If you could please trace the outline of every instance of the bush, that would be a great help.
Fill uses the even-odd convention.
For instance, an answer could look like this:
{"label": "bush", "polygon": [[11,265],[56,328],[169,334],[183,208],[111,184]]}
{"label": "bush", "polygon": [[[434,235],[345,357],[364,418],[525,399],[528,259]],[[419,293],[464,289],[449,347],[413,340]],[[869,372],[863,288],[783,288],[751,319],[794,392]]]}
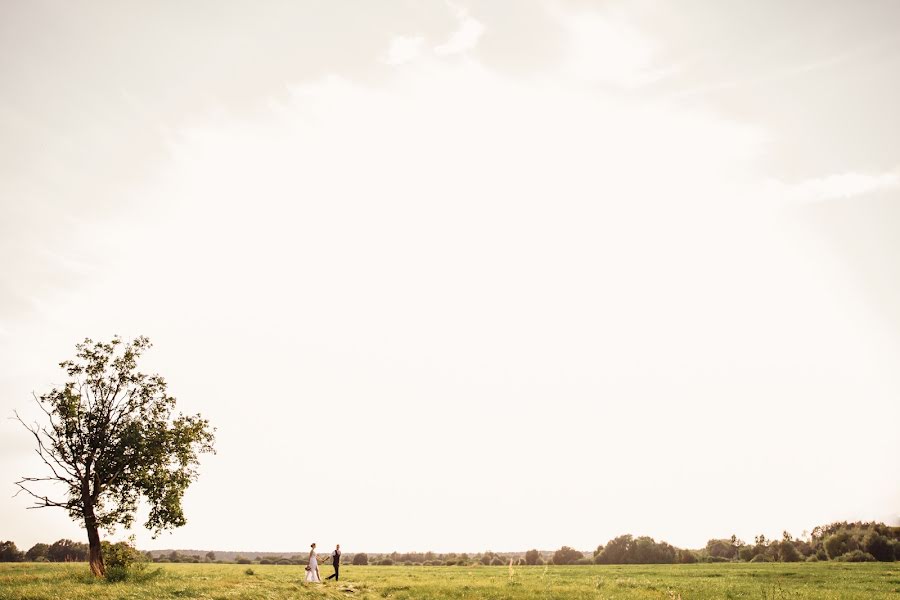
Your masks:
{"label": "bush", "polygon": [[138,551],[131,543],[123,541],[115,543],[104,541],[101,543],[103,560],[106,567],[106,579],[110,582],[124,581],[145,571],[147,564],[146,556]]}
{"label": "bush", "polygon": [[750,561],[752,563],[769,562],[773,562],[772,558],[764,554],[760,553],[755,555]]}
{"label": "bush", "polygon": [[574,564],[579,565],[589,565],[593,564],[593,558],[583,557],[577,560],[576,560]]}
{"label": "bush", "polygon": [[806,562],[818,562],[819,560],[819,558],[815,555],[810,555],[810,556],[806,558]]}
{"label": "bush", "polygon": [[245,571],[245,575],[252,576],[256,574],[252,568],[247,568]]}
{"label": "bush", "polygon": [[237,558],[235,562],[238,564],[252,564],[252,561],[249,559],[241,557],[242,558]]}
{"label": "bush", "polygon": [[872,562],[876,560],[874,556],[867,552],[857,549],[858,550],[853,550],[842,555],[835,560],[845,562]]}
{"label": "bush", "polygon": [[697,562],[697,557],[694,552],[684,549],[679,549],[677,553],[677,562],[684,564],[689,564]]}
{"label": "bush", "polygon": [[451,559],[444,561],[444,565],[449,566],[454,566],[458,563],[456,562],[458,561]]}
{"label": "bush", "polygon": [[352,564],[357,566],[364,565],[368,565],[368,557],[366,553],[358,553],[353,556]]}
{"label": "bush", "polygon": [[540,559],[540,554],[537,549],[533,549],[526,552],[524,559],[526,564],[531,565],[536,565],[538,560]]}
{"label": "bush", "polygon": [[385,566],[389,566],[394,564],[393,560],[389,558],[383,558],[377,562],[378,565]]}
{"label": "bush", "polygon": [[496,556],[491,560],[490,565],[493,566],[502,566],[507,563],[499,557]]}

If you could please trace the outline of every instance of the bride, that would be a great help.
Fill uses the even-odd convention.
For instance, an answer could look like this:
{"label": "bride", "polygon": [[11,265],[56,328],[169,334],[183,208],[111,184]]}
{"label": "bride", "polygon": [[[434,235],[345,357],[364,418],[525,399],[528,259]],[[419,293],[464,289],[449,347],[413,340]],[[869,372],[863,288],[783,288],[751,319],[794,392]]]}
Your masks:
{"label": "bride", "polygon": [[315,551],[316,545],[317,544],[313,543],[310,551],[308,564],[306,568],[306,575],[305,582],[320,582],[317,559]]}

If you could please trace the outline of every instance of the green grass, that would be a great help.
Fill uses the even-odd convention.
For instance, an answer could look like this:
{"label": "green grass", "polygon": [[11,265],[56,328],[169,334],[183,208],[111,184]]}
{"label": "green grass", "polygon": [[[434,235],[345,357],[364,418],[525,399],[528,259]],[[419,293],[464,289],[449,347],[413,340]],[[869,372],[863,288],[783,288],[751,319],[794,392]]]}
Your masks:
{"label": "green grass", "polygon": [[[508,567],[364,567],[344,566],[341,583],[303,584],[304,567],[251,565],[255,575],[246,575],[247,565],[164,564],[151,566],[151,574],[139,582],[108,583],[90,578],[86,564],[0,563],[0,600],[41,600],[170,599],[183,598],[239,600],[243,599],[352,598],[371,600],[486,599],[622,599],[702,600],[709,599],[895,599],[900,595],[900,563],[796,563],[531,567],[514,567],[512,576]],[[332,573],[330,566],[323,566],[323,576]]]}

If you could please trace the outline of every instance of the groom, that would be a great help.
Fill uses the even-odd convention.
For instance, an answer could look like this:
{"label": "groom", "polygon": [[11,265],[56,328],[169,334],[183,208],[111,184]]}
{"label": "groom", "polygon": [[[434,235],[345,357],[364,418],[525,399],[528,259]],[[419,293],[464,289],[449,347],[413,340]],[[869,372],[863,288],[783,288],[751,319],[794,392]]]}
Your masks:
{"label": "groom", "polygon": [[335,549],[331,556],[334,569],[334,573],[330,576],[325,579],[333,579],[334,577],[335,581],[339,581],[339,573],[340,561],[341,553],[339,544],[337,544]]}

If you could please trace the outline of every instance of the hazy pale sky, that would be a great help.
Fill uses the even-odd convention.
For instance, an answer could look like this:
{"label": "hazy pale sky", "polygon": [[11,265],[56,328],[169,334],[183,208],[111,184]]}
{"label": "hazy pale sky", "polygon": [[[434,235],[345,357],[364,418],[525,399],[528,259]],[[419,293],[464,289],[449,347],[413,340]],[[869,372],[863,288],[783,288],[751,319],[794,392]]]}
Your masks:
{"label": "hazy pale sky", "polygon": [[[189,525],[156,540],[136,529],[140,547],[299,551],[313,541],[354,551],[592,548],[621,533],[647,534],[679,546],[700,547],[711,537],[794,534],[835,519],[899,520],[900,298],[900,4],[892,1],[354,2],[21,2],[0,4],[0,414],[37,416],[29,398],[64,380],[57,365],[81,338],[148,335],[155,344],[144,366],[165,376],[183,411],[203,413],[218,429],[218,455],[207,457],[184,502]],[[84,534],[59,510],[26,511],[27,498],[11,498],[17,476],[42,472],[26,431],[5,417],[0,429],[0,536],[21,546]]]}

